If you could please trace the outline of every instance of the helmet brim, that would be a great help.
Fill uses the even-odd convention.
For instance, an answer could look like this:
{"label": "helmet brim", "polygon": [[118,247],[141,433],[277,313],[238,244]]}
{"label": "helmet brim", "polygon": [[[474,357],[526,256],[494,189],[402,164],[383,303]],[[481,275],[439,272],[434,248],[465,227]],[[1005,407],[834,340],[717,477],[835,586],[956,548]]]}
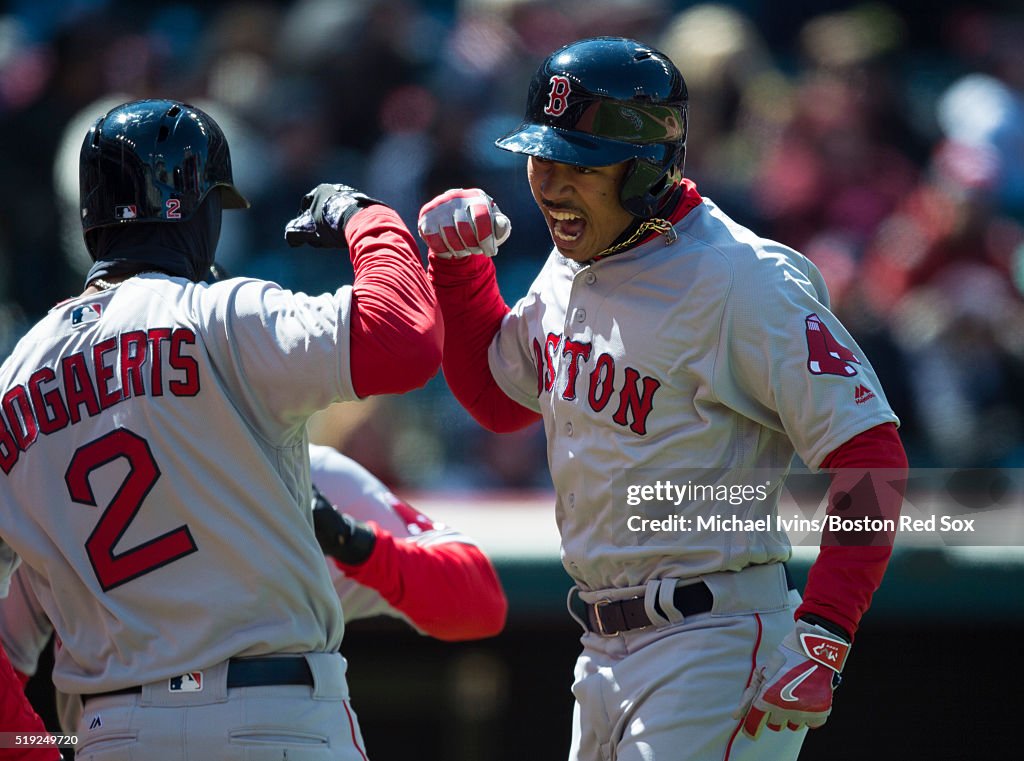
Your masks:
{"label": "helmet brim", "polygon": [[571,131],[545,125],[527,122],[494,142],[496,146],[507,151],[540,157],[561,163],[583,166],[608,166],[635,159],[643,159],[654,162],[661,162],[667,154],[666,146],[662,144],[641,145],[603,138],[576,131]]}

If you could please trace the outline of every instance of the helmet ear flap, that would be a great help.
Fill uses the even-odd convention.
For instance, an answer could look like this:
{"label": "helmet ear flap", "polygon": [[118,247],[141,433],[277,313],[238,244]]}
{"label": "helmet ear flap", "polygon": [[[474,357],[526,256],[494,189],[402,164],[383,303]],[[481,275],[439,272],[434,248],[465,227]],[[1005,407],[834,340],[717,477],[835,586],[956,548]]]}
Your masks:
{"label": "helmet ear flap", "polygon": [[624,209],[634,216],[645,219],[656,216],[663,202],[682,181],[682,157],[685,149],[681,149],[678,163],[672,163],[667,166],[662,166],[644,159],[633,159],[626,171],[620,191],[620,202]]}

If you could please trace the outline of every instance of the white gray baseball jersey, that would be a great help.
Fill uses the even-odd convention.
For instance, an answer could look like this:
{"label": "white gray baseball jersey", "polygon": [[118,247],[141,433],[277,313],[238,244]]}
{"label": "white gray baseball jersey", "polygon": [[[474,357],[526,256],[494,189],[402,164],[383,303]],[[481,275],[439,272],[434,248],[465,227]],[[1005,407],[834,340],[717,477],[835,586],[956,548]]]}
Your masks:
{"label": "white gray baseball jersey", "polygon": [[[731,514],[754,520],[776,513],[779,485],[796,451],[812,469],[847,439],[878,424],[897,420],[887,403],[875,373],[848,332],[830,312],[826,284],[814,264],[793,249],[758,237],[733,221],[706,198],[674,226],[679,239],[667,246],[664,237],[582,266],[553,251],[528,292],[507,315],[489,350],[490,370],[502,390],[516,402],[543,414],[565,568],[583,589],[636,587],[653,578],[683,578],[789,559],[791,547],[784,532],[770,530],[705,532],[653,529],[629,518],[666,519],[650,506],[627,506],[627,486],[686,481],[742,479],[771,473],[765,495],[728,506]],[[683,500],[669,512],[696,520],[708,503]]]}
{"label": "white gray baseball jersey", "polygon": [[[330,446],[309,445],[312,480],[328,499],[360,521],[373,521],[393,535],[424,546],[450,542],[476,544],[463,534],[412,510],[366,469]],[[6,650],[13,667],[27,675],[35,675],[40,657],[53,632],[53,628],[28,581],[25,573],[13,573],[9,595],[0,601],[0,643]],[[336,563],[326,559],[325,563],[341,604],[345,622],[382,615],[400,619],[421,632],[406,615],[389,604],[379,593],[348,578]],[[57,703],[62,728],[73,733],[81,713],[81,701],[58,691]]]}
{"label": "white gray baseball jersey", "polygon": [[338,650],[343,631],[342,614],[312,529],[306,419],[334,401],[355,398],[347,362],[351,288],[315,297],[290,292],[265,281],[235,279],[208,286],[148,273],[99,294],[78,297],[58,305],[21,340],[0,370],[0,519],[5,538],[23,559],[22,572],[63,641],[53,670],[56,687],[71,694],[113,690],[209,667],[237,655]]}

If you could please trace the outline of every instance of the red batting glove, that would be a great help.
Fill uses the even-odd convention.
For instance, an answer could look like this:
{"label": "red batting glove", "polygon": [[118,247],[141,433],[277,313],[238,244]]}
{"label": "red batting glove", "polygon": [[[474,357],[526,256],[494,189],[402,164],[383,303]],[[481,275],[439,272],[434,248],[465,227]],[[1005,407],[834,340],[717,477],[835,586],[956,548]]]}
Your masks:
{"label": "red batting glove", "polygon": [[432,253],[443,258],[462,258],[475,253],[491,257],[495,256],[498,248],[510,235],[510,221],[501,212],[491,197],[481,190],[456,188],[446,191],[423,206],[419,214],[418,231]]}
{"label": "red batting glove", "polygon": [[821,627],[799,619],[794,628],[764,665],[755,672],[733,716],[737,720],[743,719],[743,733],[756,740],[765,724],[770,730],[779,731],[784,727],[796,731],[804,725],[814,729],[824,724],[832,709],[832,693],[841,680],[840,674],[851,645],[839,636]]}

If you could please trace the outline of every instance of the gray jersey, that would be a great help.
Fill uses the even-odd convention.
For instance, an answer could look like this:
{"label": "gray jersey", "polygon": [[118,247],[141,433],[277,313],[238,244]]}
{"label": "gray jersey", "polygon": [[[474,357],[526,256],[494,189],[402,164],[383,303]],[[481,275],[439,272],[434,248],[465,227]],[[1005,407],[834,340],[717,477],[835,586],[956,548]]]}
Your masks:
{"label": "gray jersey", "polygon": [[[780,484],[795,452],[813,469],[837,446],[874,425],[896,421],[874,372],[852,338],[830,311],[824,279],[808,259],[784,245],[757,237],[705,199],[674,226],[679,238],[668,246],[661,235],[639,247],[581,266],[553,251],[525,297],[507,315],[489,350],[491,372],[506,395],[543,415],[565,568],[584,590],[639,586],[651,578],[685,577],[789,559],[790,546],[784,531],[770,530],[702,532],[692,529],[708,504],[684,499],[678,504],[630,507],[625,500],[627,487],[667,480],[684,485],[689,481],[742,482],[765,477],[766,495],[727,506],[730,514],[754,520],[775,514]],[[693,518],[689,531],[638,528],[634,515],[656,519]]]}
{"label": "gray jersey", "polygon": [[23,559],[22,572],[63,643],[55,659],[54,682],[63,692],[86,693],[140,684],[207,667],[238,655],[337,650],[344,632],[341,611],[312,530],[306,419],[335,400],[355,399],[347,360],[351,288],[313,298],[263,281],[236,279],[207,286],[151,273],[131,278],[112,290],[60,303],[22,339],[0,370],[0,518],[5,538]]}
{"label": "gray jersey", "polygon": [[[393,535],[421,545],[431,545],[449,542],[476,544],[463,534],[434,521],[409,506],[395,495],[378,479],[360,465],[331,447],[310,445],[311,476],[321,492],[334,504],[362,522],[373,521]],[[14,574],[10,580],[10,594],[0,601],[0,643],[6,650],[14,668],[27,675],[35,675],[40,657],[53,632],[53,627],[27,579],[27,573],[23,570]],[[406,615],[389,604],[379,593],[348,578],[335,562],[325,560],[329,575],[341,603],[345,622],[382,615],[400,619],[419,631]],[[80,702],[59,691],[57,702],[63,728],[73,732],[81,712]]]}

